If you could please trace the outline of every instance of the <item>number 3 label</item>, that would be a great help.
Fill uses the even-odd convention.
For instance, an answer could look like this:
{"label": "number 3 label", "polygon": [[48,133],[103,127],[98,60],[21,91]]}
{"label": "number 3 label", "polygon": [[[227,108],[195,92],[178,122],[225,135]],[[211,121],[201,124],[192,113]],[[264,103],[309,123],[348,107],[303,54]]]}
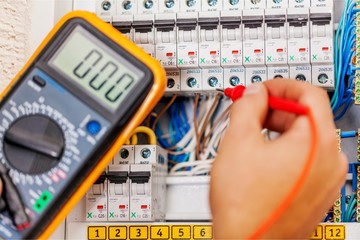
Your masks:
{"label": "number 3 label", "polygon": [[130,239],[142,239],[147,240],[148,238],[148,227],[146,226],[130,226],[129,230],[130,234]]}

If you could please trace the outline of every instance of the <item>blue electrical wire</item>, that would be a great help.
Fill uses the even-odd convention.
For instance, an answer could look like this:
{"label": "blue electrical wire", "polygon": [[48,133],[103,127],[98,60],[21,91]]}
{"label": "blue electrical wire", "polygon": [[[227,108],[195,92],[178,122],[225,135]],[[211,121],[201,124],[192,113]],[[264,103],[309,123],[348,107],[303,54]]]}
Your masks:
{"label": "blue electrical wire", "polygon": [[342,139],[343,138],[347,138],[356,137],[357,135],[357,131],[342,131],[340,135]]}

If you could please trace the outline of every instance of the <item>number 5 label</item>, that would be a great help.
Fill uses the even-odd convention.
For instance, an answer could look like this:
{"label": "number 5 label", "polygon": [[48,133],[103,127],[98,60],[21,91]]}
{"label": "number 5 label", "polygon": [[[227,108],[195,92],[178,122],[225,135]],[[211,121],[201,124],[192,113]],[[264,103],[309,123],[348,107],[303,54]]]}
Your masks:
{"label": "number 5 label", "polygon": [[172,237],[174,240],[179,239],[191,239],[191,228],[190,226],[186,226],[174,225],[176,226],[172,226]]}

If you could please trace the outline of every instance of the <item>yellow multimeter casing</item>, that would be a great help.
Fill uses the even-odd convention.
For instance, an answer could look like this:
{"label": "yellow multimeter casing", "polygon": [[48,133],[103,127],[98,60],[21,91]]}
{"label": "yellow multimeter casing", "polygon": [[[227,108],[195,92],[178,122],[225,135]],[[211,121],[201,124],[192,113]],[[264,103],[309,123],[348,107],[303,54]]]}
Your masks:
{"label": "yellow multimeter casing", "polygon": [[[166,83],[165,73],[158,61],[152,58],[110,25],[104,22],[93,14],[82,11],[75,11],[66,15],[58,22],[25,65],[1,94],[2,103],[0,106],[0,110],[11,112],[11,108],[18,105],[20,110],[22,105],[27,106],[25,103],[12,103],[18,101],[16,95],[19,89],[27,87],[34,90],[34,94],[30,91],[29,96],[30,98],[34,95],[37,100],[33,103],[29,100],[32,109],[25,113],[20,117],[21,121],[18,121],[15,113],[8,122],[9,129],[16,124],[20,126],[12,127],[11,132],[5,128],[3,134],[0,130],[0,136],[4,146],[3,152],[4,158],[1,163],[10,169],[10,173],[15,172],[12,176],[16,188],[18,188],[19,195],[24,204],[29,217],[30,223],[29,229],[22,230],[17,230],[19,234],[14,234],[15,238],[25,238],[29,237],[43,239],[48,238],[79,200],[84,196],[87,191],[102,173],[113,157],[124,143],[131,136],[132,132],[143,120],[161,98],[165,89]],[[111,128],[118,123],[113,122],[106,128],[112,130],[108,137],[99,138],[93,137],[96,141],[102,142],[94,146],[94,151],[90,152],[91,160],[89,157],[85,162],[94,161],[87,165],[82,172],[86,176],[78,177],[71,176],[72,179],[62,179],[59,183],[48,184],[47,189],[39,190],[35,183],[32,185],[27,185],[31,183],[22,183],[21,178],[15,179],[18,173],[25,175],[27,174],[16,168],[18,160],[12,162],[6,158],[11,157],[14,151],[10,149],[24,148],[25,152],[34,147],[35,156],[50,155],[46,157],[52,158],[51,151],[41,150],[47,146],[45,141],[39,143],[35,142],[31,145],[21,142],[32,138],[27,138],[22,125],[17,123],[34,115],[41,118],[48,109],[42,111],[41,105],[44,97],[39,97],[35,94],[41,95],[45,84],[48,88],[59,89],[60,94],[76,95],[73,99],[79,99],[79,105],[94,102],[95,109],[93,114],[82,121],[86,122],[88,118],[99,116],[112,115],[107,113],[116,110],[110,109],[103,110],[109,106],[102,102],[108,100],[100,100],[89,91],[98,91],[96,90],[84,90],[81,85],[77,84],[72,85],[72,79],[69,79],[65,74],[54,67],[54,55],[60,56],[59,52],[67,46],[69,40],[73,30],[64,30],[75,24],[74,22],[79,22],[92,36],[89,42],[93,41],[94,43],[99,41],[113,50],[115,48],[114,52],[107,51],[112,59],[117,59],[115,55],[120,53],[119,62],[129,61],[126,66],[130,66],[134,75],[149,79],[147,87],[143,86],[140,77],[135,85],[138,89],[135,92],[135,87],[130,90],[119,105],[112,107],[123,114],[117,121],[122,123],[121,127]],[[34,192],[38,193],[45,192],[46,194],[40,194],[44,199],[35,199],[40,205],[49,198],[55,198],[61,195],[64,199],[56,201],[56,206],[53,205],[51,210],[41,206],[34,210],[31,206],[27,204],[28,199],[24,199],[24,191],[21,184],[25,184],[27,189],[34,186]],[[64,176],[62,168],[57,172],[58,165],[54,165],[46,171],[35,170],[28,176],[35,178],[36,175],[41,179],[55,181],[58,176]],[[62,181],[66,182],[66,186],[71,186],[71,195],[58,194],[53,188],[64,183]],[[58,153],[65,154],[68,143],[67,132],[64,135],[65,140],[63,146],[63,150],[59,148]],[[91,138],[91,133],[86,133],[86,129],[84,130],[78,129],[76,133],[86,134],[86,138]],[[46,212],[50,212],[51,221],[47,220],[43,216]],[[111,69],[123,69],[125,65],[121,67],[117,67],[113,64]],[[58,110],[62,116],[66,116],[66,109],[62,112]],[[55,79],[54,76],[64,79],[64,83],[60,80]],[[5,222],[0,220],[0,224],[7,227]],[[45,102],[52,101],[47,95]],[[19,98],[27,101],[26,95]],[[122,110],[122,105],[126,105],[127,110]],[[37,222],[34,220],[38,217],[42,219]],[[83,94],[76,93],[79,88]],[[100,53],[94,57],[103,57]],[[138,69],[142,69],[143,73],[138,73]],[[83,71],[81,75],[86,75],[87,71]],[[52,147],[56,149],[58,147],[55,143]],[[0,116],[0,123],[2,118],[6,118],[6,116]],[[66,127],[59,126],[60,131]],[[129,106],[128,105],[131,100],[133,105]],[[134,76],[127,76],[129,80]],[[54,122],[59,121],[66,121],[55,119]],[[98,59],[93,57],[96,63]],[[67,107],[73,104],[67,103]],[[36,67],[41,69],[35,71]],[[70,171],[72,166],[73,165],[69,165]],[[79,52],[83,51],[79,47]],[[60,173],[54,177],[55,173]],[[2,233],[0,227],[0,237]],[[26,235],[21,233],[26,231]],[[6,238],[6,233],[2,236]],[[55,106],[59,105],[56,101]],[[37,223],[32,224],[33,220]],[[66,62],[62,64],[67,66]],[[83,95],[85,100],[81,99]],[[59,209],[53,209],[59,206]],[[119,46],[118,50],[115,45]],[[74,52],[74,56],[78,53]],[[89,69],[94,66],[92,64]],[[57,159],[61,163],[61,159]],[[64,187],[65,190],[69,188]]]}

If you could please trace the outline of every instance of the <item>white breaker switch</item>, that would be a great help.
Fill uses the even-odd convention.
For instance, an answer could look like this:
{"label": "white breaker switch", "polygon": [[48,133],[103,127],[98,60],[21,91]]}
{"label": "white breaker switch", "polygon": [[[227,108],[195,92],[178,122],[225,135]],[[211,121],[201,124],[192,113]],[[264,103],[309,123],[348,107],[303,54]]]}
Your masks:
{"label": "white breaker switch", "polygon": [[155,145],[135,145],[135,164],[160,164],[166,166],[167,166],[167,161],[166,159],[167,153],[164,149],[159,146]]}
{"label": "white breaker switch", "polygon": [[247,67],[245,70],[246,75],[245,76],[246,82],[246,86],[248,86],[254,83],[258,82],[262,82],[267,80],[267,70],[265,66],[261,66],[263,67]]}
{"label": "white breaker switch", "polygon": [[264,48],[264,10],[243,10],[243,17],[242,21],[243,25],[243,64],[245,67],[252,66],[264,66],[265,62],[264,57],[265,57]]}
{"label": "white breaker switch", "polygon": [[266,9],[265,12],[265,42],[266,64],[267,66],[276,65],[287,65],[287,36],[285,23],[286,9]]}
{"label": "white breaker switch", "polygon": [[177,92],[181,90],[180,87],[180,70],[167,70],[166,72],[167,82],[167,86],[165,90],[166,93],[171,92]]}
{"label": "white breaker switch", "polygon": [[175,20],[176,14],[157,14],[155,17],[154,27],[155,26],[156,45],[155,54],[157,60],[159,60],[162,65],[165,69],[176,69],[176,58],[177,60],[176,52],[177,54],[176,47],[176,35]]}
{"label": "white breaker switch", "polygon": [[288,8],[288,1],[286,0],[267,0],[267,9],[284,9]]}
{"label": "white breaker switch", "polygon": [[124,35],[130,40],[133,41],[133,32],[131,31],[132,29],[133,16],[129,15],[126,15],[122,16],[114,16],[113,19],[112,24],[114,28],[115,28]]}
{"label": "white breaker switch", "polygon": [[153,23],[153,15],[134,15],[134,20],[132,26],[134,42],[136,44],[140,47],[151,56],[155,57],[155,47],[154,41],[155,39]]}
{"label": "white breaker switch", "polygon": [[310,6],[310,2],[314,0],[289,0],[289,4],[288,2],[289,8],[296,9],[303,9],[307,8],[307,10]]}
{"label": "white breaker switch", "polygon": [[265,9],[266,7],[266,1],[268,0],[243,0],[245,1],[244,5],[244,9],[252,9],[250,10],[259,9]]}
{"label": "white breaker switch", "polygon": [[334,66],[331,64],[327,64],[329,65],[312,65],[312,83],[313,85],[323,87],[330,90],[333,90],[334,86]]}
{"label": "white breaker switch", "polygon": [[116,0],[116,16],[133,15],[137,13],[137,3],[140,1],[132,0]]}
{"label": "white breaker switch", "polygon": [[234,87],[238,85],[242,85],[245,86],[245,68],[242,66],[238,66],[240,67],[226,68],[223,69],[224,73],[224,89],[230,87]]}
{"label": "white breaker switch", "polygon": [[202,73],[201,69],[188,69],[186,70],[181,70],[180,73],[180,88],[182,92],[198,92],[202,90]]}
{"label": "white breaker switch", "polygon": [[204,12],[199,14],[198,23],[200,32],[199,45],[199,66],[202,68],[213,68],[220,67],[220,37],[219,14],[216,12]]}
{"label": "white breaker switch", "polygon": [[311,36],[310,40],[311,58],[311,64],[322,64],[333,63],[333,33],[332,8],[315,8],[310,10],[310,30]]}
{"label": "white breaker switch", "polygon": [[108,221],[129,221],[129,217],[130,201],[129,197],[130,187],[130,183],[128,175],[129,175],[130,165],[128,164],[116,165],[110,164],[108,173],[107,178],[108,176]]}
{"label": "white breaker switch", "polygon": [[154,190],[156,183],[155,176],[155,165],[149,164],[134,164],[130,166],[130,171],[129,175],[130,181],[130,221],[155,221],[154,210],[155,199],[157,199],[156,194]]}
{"label": "white breaker switch", "polygon": [[109,20],[111,21],[112,16],[115,15],[116,9],[114,0],[96,0],[96,15],[102,19],[105,20]]}
{"label": "white breaker switch", "polygon": [[158,4],[158,0],[138,0],[137,3],[137,13],[141,15],[146,14],[153,14],[158,13],[159,8]]}
{"label": "white breaker switch", "polygon": [[201,11],[201,0],[179,0],[180,2],[180,12],[188,12],[196,13]]}
{"label": "white breaker switch", "polygon": [[244,0],[224,0],[222,4],[223,11],[236,11],[238,14],[244,7]]}
{"label": "white breaker switch", "polygon": [[201,11],[204,12],[220,12],[222,9],[222,0],[201,0]]}
{"label": "white breaker switch", "polygon": [[302,81],[306,82],[311,83],[312,73],[310,64],[306,64],[308,65],[296,66],[289,66],[290,76],[291,79],[294,79],[298,81]]}
{"label": "white breaker switch", "polygon": [[278,66],[268,66],[267,69],[267,79],[269,80],[277,78],[283,78],[288,79],[289,77],[289,69],[288,65],[280,65]]}
{"label": "white breaker switch", "polygon": [[310,64],[309,34],[309,22],[308,9],[288,9],[287,21],[288,27],[288,65]]}
{"label": "white breaker switch", "polygon": [[334,0],[311,0],[311,7],[326,7],[333,8],[334,2]]}
{"label": "white breaker switch", "polygon": [[210,68],[202,69],[202,90],[205,91],[216,91],[216,89],[223,89],[223,79],[224,75],[223,74],[223,68],[219,68],[221,67],[217,68]]}
{"label": "white breaker switch", "polygon": [[177,67],[181,69],[195,68],[199,68],[198,51],[198,32],[197,17],[197,13],[188,13],[182,14],[178,13],[177,16]]}
{"label": "white breaker switch", "polygon": [[241,16],[236,16],[231,12],[221,12],[220,20],[221,30],[221,52],[220,50],[221,58],[221,66],[225,68],[226,67],[237,67],[242,65],[242,38],[241,20]]}
{"label": "white breaker switch", "polygon": [[107,180],[105,174],[102,174],[97,180],[88,191],[86,194],[86,221],[106,221],[107,219]]}
{"label": "white breaker switch", "polygon": [[180,5],[180,1],[178,0],[159,0],[159,13],[175,13],[179,12]]}

